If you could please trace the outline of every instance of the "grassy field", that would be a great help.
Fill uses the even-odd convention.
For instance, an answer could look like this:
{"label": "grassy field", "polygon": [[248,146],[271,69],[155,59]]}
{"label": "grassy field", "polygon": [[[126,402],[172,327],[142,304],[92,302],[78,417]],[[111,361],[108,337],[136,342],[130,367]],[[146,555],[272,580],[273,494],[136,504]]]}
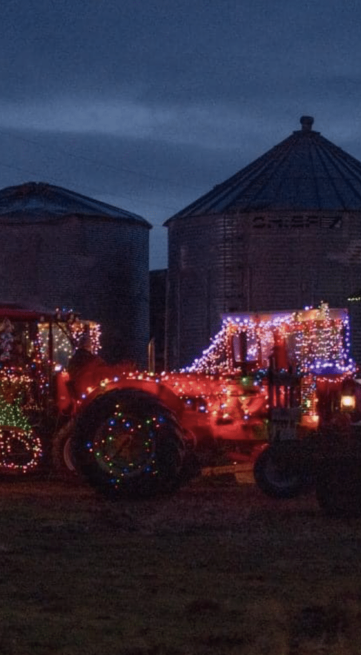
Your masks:
{"label": "grassy field", "polygon": [[203,655],[207,654],[282,655],[324,654],[339,655],[361,653],[361,520],[347,521],[328,519],[321,514],[313,497],[289,501],[273,501],[264,497],[253,485],[238,485],[227,480],[208,479],[195,483],[172,498],[154,501],[114,504],[99,498],[87,488],[41,482],[0,485],[0,655],[7,655],[114,655]]}

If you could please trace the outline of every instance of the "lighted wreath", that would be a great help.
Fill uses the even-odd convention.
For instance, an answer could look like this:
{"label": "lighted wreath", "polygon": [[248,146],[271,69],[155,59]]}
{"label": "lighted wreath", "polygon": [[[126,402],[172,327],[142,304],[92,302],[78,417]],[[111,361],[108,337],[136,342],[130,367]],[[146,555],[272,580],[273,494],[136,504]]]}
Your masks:
{"label": "lighted wreath", "polygon": [[34,434],[31,427],[25,430],[19,427],[5,425],[0,427],[0,471],[2,470],[25,474],[37,467],[42,454],[42,447],[40,439]]}
{"label": "lighted wreath", "polygon": [[108,472],[115,472],[112,482],[116,487],[122,479],[131,477],[144,471],[153,475],[157,475],[155,452],[155,437],[165,420],[162,416],[150,416],[142,419],[124,414],[117,409],[104,425],[100,427],[95,436],[94,442],[87,444],[88,451],[94,453],[100,468]]}

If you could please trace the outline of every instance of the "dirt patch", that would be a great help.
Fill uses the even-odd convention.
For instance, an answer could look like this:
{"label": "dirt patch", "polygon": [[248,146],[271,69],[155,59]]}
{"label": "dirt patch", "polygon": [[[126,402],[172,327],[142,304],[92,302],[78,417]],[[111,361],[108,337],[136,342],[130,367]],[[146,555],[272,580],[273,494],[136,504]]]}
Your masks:
{"label": "dirt patch", "polygon": [[322,515],[313,496],[285,501],[269,500],[251,484],[239,484],[229,479],[200,479],[173,497],[137,502],[107,502],[87,487],[63,485],[47,482],[0,484],[0,652],[4,655],[46,654],[73,655],[97,655],[101,652],[134,655],[262,654],[299,655],[306,653],[361,653],[361,520],[350,521],[330,520]]}

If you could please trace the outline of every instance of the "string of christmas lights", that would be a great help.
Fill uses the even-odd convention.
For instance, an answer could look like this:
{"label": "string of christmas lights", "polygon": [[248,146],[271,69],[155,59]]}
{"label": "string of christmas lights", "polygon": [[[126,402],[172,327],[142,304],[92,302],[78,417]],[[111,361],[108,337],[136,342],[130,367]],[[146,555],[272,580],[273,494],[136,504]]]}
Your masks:
{"label": "string of christmas lights", "polygon": [[285,343],[289,363],[298,368],[301,373],[316,370],[319,374],[323,371],[351,373],[356,369],[350,355],[350,330],[348,314],[341,312],[337,316],[332,315],[328,304],[323,302],[317,310],[306,309],[302,311],[271,315],[264,318],[260,315],[250,315],[246,317],[226,317],[223,321],[220,331],[211,341],[210,345],[184,372],[208,373],[213,375],[236,370],[235,346],[243,333],[247,341],[247,362],[255,362],[255,370],[267,367],[276,343],[276,334],[278,343]]}
{"label": "string of christmas lights", "polygon": [[[79,344],[86,330],[89,337],[90,353],[97,355],[101,348],[100,342],[101,334],[101,329],[99,324],[92,322],[85,322],[77,320],[73,323],[68,325],[69,336],[59,325],[55,324],[52,326],[53,338],[53,356],[55,364],[65,367],[68,363],[69,359],[73,352],[79,345]],[[42,359],[46,359],[49,357],[48,348],[49,325],[47,323],[39,324],[39,339],[41,355]]]}
{"label": "string of christmas lights", "polygon": [[41,320],[33,324],[23,321],[14,324],[6,317],[0,326],[0,472],[26,473],[37,467],[43,454],[41,441],[34,431],[30,416],[38,416],[44,411],[50,399],[49,372],[57,370],[57,366],[66,365],[73,350],[79,343],[86,330],[88,335],[91,351],[95,354],[100,350],[100,326],[94,322],[74,320],[52,325],[53,347],[53,361],[49,361],[49,323]]}
{"label": "string of christmas lights", "polygon": [[133,417],[120,411],[118,406],[112,417],[110,417],[103,429],[97,432],[96,439],[88,444],[88,452],[94,452],[100,468],[111,472],[114,476],[112,483],[116,489],[123,479],[132,477],[144,471],[153,475],[158,475],[155,454],[155,438],[165,419],[161,416],[150,416],[141,420],[137,417]]}
{"label": "string of christmas lights", "polygon": [[36,467],[42,455],[42,447],[40,438],[36,436],[29,420],[25,414],[21,405],[21,397],[13,398],[10,403],[5,399],[4,395],[0,395],[0,472],[6,470],[26,473]]}

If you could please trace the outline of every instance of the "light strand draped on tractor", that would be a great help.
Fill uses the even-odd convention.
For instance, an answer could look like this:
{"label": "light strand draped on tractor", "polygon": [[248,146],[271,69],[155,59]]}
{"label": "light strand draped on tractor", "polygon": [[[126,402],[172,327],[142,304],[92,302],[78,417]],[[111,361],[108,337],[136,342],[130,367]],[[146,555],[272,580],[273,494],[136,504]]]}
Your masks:
{"label": "light strand draped on tractor", "polygon": [[99,357],[100,329],[96,323],[80,319],[74,313],[40,312],[8,306],[0,308],[0,476],[36,473],[88,481],[93,487],[112,497],[131,497],[170,493],[206,467],[216,468],[254,461],[254,475],[259,487],[270,496],[293,497],[307,485],[329,453],[344,457],[346,444],[353,448],[354,425],[357,421],[355,402],[354,364],[349,356],[348,312],[322,304],[320,308],[297,311],[225,316],[219,333],[205,352],[186,371],[155,374],[137,371],[129,364],[108,365]]}

